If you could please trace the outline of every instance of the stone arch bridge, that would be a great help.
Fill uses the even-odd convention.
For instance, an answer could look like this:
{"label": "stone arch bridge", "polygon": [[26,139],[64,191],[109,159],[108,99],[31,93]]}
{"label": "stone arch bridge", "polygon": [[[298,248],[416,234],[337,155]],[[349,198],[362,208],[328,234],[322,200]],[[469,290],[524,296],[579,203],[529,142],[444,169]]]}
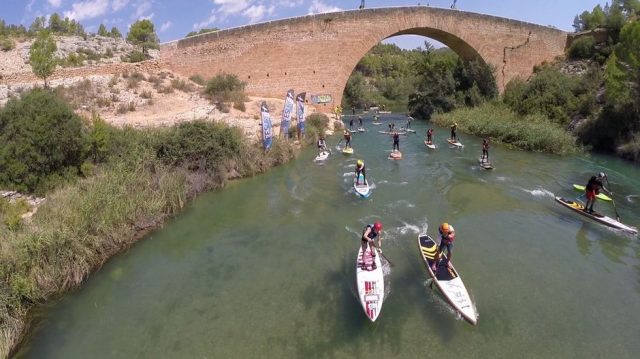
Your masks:
{"label": "stone arch bridge", "polygon": [[185,76],[196,74],[210,77],[220,72],[234,73],[247,83],[247,92],[251,95],[281,98],[291,87],[297,92],[305,91],[309,94],[331,95],[331,102],[320,105],[319,111],[328,111],[341,102],[347,80],[360,59],[374,46],[386,38],[408,34],[423,35],[445,44],[465,59],[480,59],[494,66],[498,87],[502,91],[509,80],[518,77],[529,78],[534,66],[563,54],[568,40],[568,33],[553,28],[504,18],[475,13],[423,6],[366,9],[304,16],[227,29],[161,44],[161,59],[163,66]]}

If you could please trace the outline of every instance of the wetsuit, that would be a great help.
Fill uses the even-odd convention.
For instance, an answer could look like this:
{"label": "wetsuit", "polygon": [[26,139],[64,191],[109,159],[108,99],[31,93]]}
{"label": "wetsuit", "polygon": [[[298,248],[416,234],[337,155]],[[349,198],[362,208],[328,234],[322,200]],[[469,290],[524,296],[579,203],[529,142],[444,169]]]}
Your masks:
{"label": "wetsuit", "polygon": [[358,119],[359,123],[359,127],[362,127],[363,123],[362,119],[360,116]]}
{"label": "wetsuit", "polygon": [[353,119],[350,119],[349,125],[350,131],[352,129],[353,125],[354,121],[353,123]]}
{"label": "wetsuit", "polygon": [[326,150],[326,143],[324,139],[319,139],[317,143],[317,145],[319,153],[320,153],[325,150]]}
{"label": "wetsuit", "polygon": [[408,117],[407,120],[406,128],[409,129],[411,128],[411,117]]}
{"label": "wetsuit", "polygon": [[447,265],[452,257],[452,253],[453,243],[455,239],[455,230],[453,226],[449,224],[449,233],[445,235],[439,230],[440,243],[436,252],[436,255],[434,259],[434,267],[439,261],[440,256],[445,248],[447,249]]}
{"label": "wetsuit", "polygon": [[452,125],[451,128],[451,140],[456,141],[457,139],[457,135],[456,133],[457,129],[457,125]]}
{"label": "wetsuit", "polygon": [[356,179],[356,185],[360,184],[359,183],[359,176],[361,173],[366,184],[366,169],[364,163],[362,166],[358,166],[356,163],[355,173]]}
{"label": "wetsuit", "polygon": [[[375,230],[373,224],[369,224],[364,228],[361,240],[363,253],[365,253],[367,249],[367,245],[371,246],[370,247],[371,257],[374,258],[373,265],[373,270],[376,267],[375,260],[376,253],[375,248],[375,244],[374,240],[378,237],[378,233]],[[365,236],[368,228],[370,229],[368,234]]]}
{"label": "wetsuit", "polygon": [[393,150],[394,150],[398,149],[396,150],[400,151],[399,146],[399,133],[395,132],[393,134]]}
{"label": "wetsuit", "polygon": [[344,138],[346,142],[345,147],[351,147],[351,136],[350,132],[347,131],[344,135]]}
{"label": "wetsuit", "polygon": [[599,194],[600,189],[605,188],[601,180],[595,176],[592,176],[585,187],[585,192],[587,200],[584,210],[593,212],[593,206],[595,202],[596,195]]}
{"label": "wetsuit", "polygon": [[482,149],[482,158],[483,162],[488,162],[489,160],[488,150],[489,148],[489,141],[485,139],[483,140]]}
{"label": "wetsuit", "polygon": [[432,139],[433,129],[430,128],[427,132],[427,142],[431,143],[432,141]]}

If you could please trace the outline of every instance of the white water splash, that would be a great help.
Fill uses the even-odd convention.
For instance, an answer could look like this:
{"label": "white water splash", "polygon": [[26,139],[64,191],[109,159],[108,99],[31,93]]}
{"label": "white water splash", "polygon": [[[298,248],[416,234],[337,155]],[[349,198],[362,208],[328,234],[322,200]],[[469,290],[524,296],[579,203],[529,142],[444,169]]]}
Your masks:
{"label": "white water splash", "polygon": [[386,207],[393,209],[396,209],[401,207],[414,208],[415,208],[415,204],[412,203],[406,200],[398,200],[387,205]]}
{"label": "white water splash", "polygon": [[421,229],[419,226],[410,224],[405,222],[403,222],[403,226],[399,227],[398,230],[401,235],[405,235],[408,233],[420,234],[421,233]]}
{"label": "white water splash", "polygon": [[537,188],[539,189],[530,190],[523,188],[520,189],[531,194],[532,196],[537,197],[548,197],[553,198],[555,197],[554,193],[551,192],[547,190],[542,187]]}

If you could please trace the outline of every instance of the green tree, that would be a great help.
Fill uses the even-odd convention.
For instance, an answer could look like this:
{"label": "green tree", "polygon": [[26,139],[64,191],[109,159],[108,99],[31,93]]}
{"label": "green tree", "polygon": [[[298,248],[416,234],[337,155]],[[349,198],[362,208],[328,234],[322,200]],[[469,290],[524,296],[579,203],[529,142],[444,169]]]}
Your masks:
{"label": "green tree", "polygon": [[116,38],[122,38],[122,34],[120,32],[116,27],[112,27],[112,28],[110,32],[110,36]]}
{"label": "green tree", "polygon": [[44,87],[48,86],[47,80],[54,71],[58,61],[54,56],[57,49],[55,41],[48,30],[41,30],[38,34],[36,39],[31,46],[29,54],[29,58],[33,73],[38,77],[44,79]]}
{"label": "green tree", "polygon": [[43,189],[52,178],[66,177],[69,172],[76,174],[78,168],[84,160],[85,136],[82,130],[82,121],[64,101],[48,90],[36,89],[24,95],[19,99],[11,99],[0,112],[0,185],[19,190],[32,192]]}
{"label": "green tree", "polygon": [[345,89],[345,98],[347,103],[353,106],[360,108],[364,106],[366,101],[365,96],[365,83],[364,76],[359,72],[354,72],[350,77],[347,82]]}
{"label": "green tree", "polygon": [[31,24],[29,28],[29,32],[33,35],[46,28],[46,18],[43,16],[39,17],[36,17],[32,24]]}
{"label": "green tree", "polygon": [[61,17],[56,13],[53,13],[49,18],[49,25],[48,29],[53,33],[67,33],[68,29],[65,23]]}
{"label": "green tree", "polygon": [[104,24],[100,24],[98,30],[97,34],[100,36],[109,36],[109,33],[108,33],[106,28]]}
{"label": "green tree", "polygon": [[159,49],[159,40],[157,35],[155,32],[153,23],[147,19],[143,20],[139,20],[132,24],[127,35],[127,41],[132,43],[141,47],[143,54],[147,54],[149,49]]}

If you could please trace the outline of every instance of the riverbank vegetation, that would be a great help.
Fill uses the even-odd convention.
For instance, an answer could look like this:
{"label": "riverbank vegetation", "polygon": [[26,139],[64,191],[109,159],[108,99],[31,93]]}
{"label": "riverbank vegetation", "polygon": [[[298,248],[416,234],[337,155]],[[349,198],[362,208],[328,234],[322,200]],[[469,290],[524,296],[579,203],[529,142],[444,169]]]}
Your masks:
{"label": "riverbank vegetation", "polygon": [[519,148],[532,151],[557,153],[562,154],[573,153],[577,151],[575,144],[576,138],[561,126],[550,123],[542,114],[534,114],[523,116],[519,115],[502,102],[496,101],[485,103],[477,107],[468,107],[460,108],[446,114],[437,114],[432,117],[431,121],[441,126],[447,127],[452,123],[457,123],[460,132],[468,133],[483,137],[488,137],[494,140]]}
{"label": "riverbank vegetation", "polygon": [[[99,267],[110,257],[130,245],[147,231],[160,225],[166,217],[177,213],[189,200],[202,191],[223,187],[228,180],[257,174],[293,158],[296,151],[292,142],[276,139],[270,152],[265,152],[258,143],[250,143],[239,129],[201,120],[182,123],[171,128],[153,129],[116,128],[109,125],[96,116],[90,120],[77,117],[63,100],[50,91],[38,89],[10,101],[0,112],[0,174],[0,188],[15,189],[46,194],[46,200],[27,224],[20,217],[24,210],[21,204],[0,203],[0,331],[0,356],[5,357],[24,334],[28,312],[32,307],[79,285],[91,271]],[[317,120],[312,120],[307,124],[312,133],[320,130],[315,128]],[[308,136],[308,142],[314,141],[313,136]]]}

